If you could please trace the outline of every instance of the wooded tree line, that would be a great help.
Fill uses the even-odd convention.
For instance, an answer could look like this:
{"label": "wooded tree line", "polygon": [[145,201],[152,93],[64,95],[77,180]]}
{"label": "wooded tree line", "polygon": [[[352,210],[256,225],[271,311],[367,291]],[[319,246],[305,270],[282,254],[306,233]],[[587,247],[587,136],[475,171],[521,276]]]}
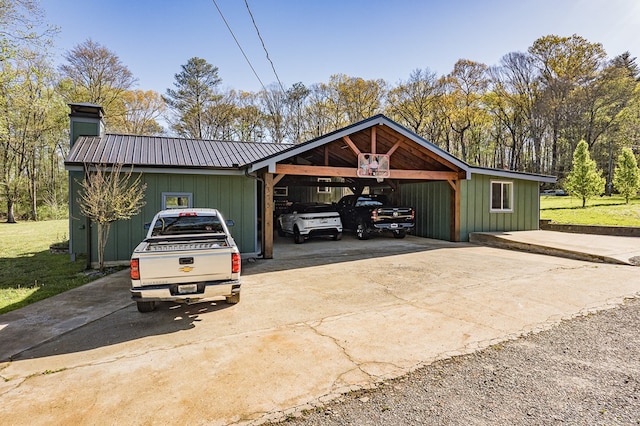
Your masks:
{"label": "wooded tree line", "polygon": [[64,214],[67,202],[67,182],[63,164],[69,145],[67,102],[89,102],[103,106],[108,132],[155,135],[171,134],[183,137],[273,143],[297,143],[309,140],[381,112],[421,136],[472,165],[554,175],[563,180],[571,169],[573,151],[581,140],[586,141],[591,156],[610,182],[615,161],[625,146],[637,155],[640,151],[640,68],[628,51],[609,59],[601,44],[588,41],[577,35],[566,37],[552,35],[540,37],[524,52],[509,52],[494,67],[467,59],[460,59],[449,74],[438,75],[427,68],[416,68],[406,79],[393,83],[338,74],[331,76],[328,82],[311,84],[296,83],[287,88],[274,84],[257,92],[223,88],[217,67],[200,58],[189,58],[175,75],[174,86],[162,94],[153,91],[136,89],[137,80],[116,53],[92,39],[80,43],[64,55],[62,65],[56,67],[48,53],[55,28],[47,27],[36,0],[0,0],[0,188],[8,221],[18,216],[34,219]]}

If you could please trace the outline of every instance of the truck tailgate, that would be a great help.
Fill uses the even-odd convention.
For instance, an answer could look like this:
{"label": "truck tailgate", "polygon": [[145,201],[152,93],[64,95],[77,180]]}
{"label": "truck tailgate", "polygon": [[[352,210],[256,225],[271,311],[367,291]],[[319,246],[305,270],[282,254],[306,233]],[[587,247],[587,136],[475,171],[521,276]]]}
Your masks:
{"label": "truck tailgate", "polygon": [[193,248],[194,243],[190,243],[191,250],[176,250],[175,244],[171,249],[166,245],[158,247],[154,250],[146,250],[147,253],[138,254],[142,285],[153,285],[173,283],[189,283],[207,281],[227,280],[232,278],[232,249],[228,247],[221,247],[214,249],[199,250]]}

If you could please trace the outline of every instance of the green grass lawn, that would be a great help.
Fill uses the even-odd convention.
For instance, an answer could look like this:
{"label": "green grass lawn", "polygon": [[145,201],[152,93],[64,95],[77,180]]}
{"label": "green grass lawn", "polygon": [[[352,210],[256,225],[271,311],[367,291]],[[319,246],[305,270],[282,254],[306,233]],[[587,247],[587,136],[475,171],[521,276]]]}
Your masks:
{"label": "green grass lawn", "polygon": [[22,222],[14,224],[0,223],[0,282],[0,314],[19,308],[89,282],[94,278],[88,276],[83,273],[86,263],[84,259],[80,259],[72,263],[68,254],[53,254],[49,252],[49,246],[54,243],[68,240],[68,219],[60,220],[36,222]]}
{"label": "green grass lawn", "polygon": [[623,197],[611,196],[596,197],[587,201],[586,206],[582,209],[582,200],[571,196],[540,196],[540,219],[549,219],[556,223],[565,224],[620,226],[640,227],[640,197],[632,198],[627,205]]}

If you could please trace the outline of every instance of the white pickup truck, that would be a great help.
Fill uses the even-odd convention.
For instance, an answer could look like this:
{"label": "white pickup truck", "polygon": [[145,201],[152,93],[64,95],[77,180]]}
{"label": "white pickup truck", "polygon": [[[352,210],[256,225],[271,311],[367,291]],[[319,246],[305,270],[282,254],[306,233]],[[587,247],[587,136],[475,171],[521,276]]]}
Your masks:
{"label": "white pickup truck", "polygon": [[227,303],[236,304],[240,299],[240,278],[241,260],[239,251],[227,227],[234,223],[225,221],[217,209],[171,209],[161,211],[156,214],[149,228],[146,238],[135,248],[130,261],[131,273],[131,294],[140,312],[149,312],[155,310],[155,303],[159,301],[194,302],[205,298],[224,297]]}

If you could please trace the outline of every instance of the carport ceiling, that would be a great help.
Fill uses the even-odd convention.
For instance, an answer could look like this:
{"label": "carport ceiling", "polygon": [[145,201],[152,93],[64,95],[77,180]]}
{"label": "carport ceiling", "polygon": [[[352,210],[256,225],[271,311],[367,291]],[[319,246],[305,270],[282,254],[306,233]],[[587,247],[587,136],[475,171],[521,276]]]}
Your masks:
{"label": "carport ceiling", "polygon": [[[307,150],[298,148],[297,154],[277,162],[282,166],[276,167],[276,174],[283,173],[281,184],[294,185],[309,185],[309,176],[339,176],[345,179],[342,185],[335,183],[331,186],[361,186],[365,181],[371,181],[371,178],[356,178],[355,171],[358,167],[358,153],[389,154],[389,167],[392,174],[391,179],[385,179],[386,184],[430,180],[451,180],[464,179],[467,171],[437,153],[438,148],[425,141],[417,142],[409,137],[413,134],[408,136],[382,123],[377,123],[347,134],[341,132],[333,137],[326,137],[321,144],[310,145]],[[292,171],[284,171],[284,165],[309,166],[303,173]],[[307,177],[295,176],[300,174]]]}
{"label": "carport ceiling", "polygon": [[[458,171],[458,168],[430,151],[419,146],[414,142],[404,137],[386,126],[378,125],[375,132],[375,152],[379,154],[385,154],[394,149],[390,158],[390,168],[397,170],[423,170],[446,171]],[[342,137],[322,146],[314,148],[292,159],[293,163],[357,168],[358,157],[356,153]],[[361,153],[372,153],[372,127],[352,134],[348,137]]]}

